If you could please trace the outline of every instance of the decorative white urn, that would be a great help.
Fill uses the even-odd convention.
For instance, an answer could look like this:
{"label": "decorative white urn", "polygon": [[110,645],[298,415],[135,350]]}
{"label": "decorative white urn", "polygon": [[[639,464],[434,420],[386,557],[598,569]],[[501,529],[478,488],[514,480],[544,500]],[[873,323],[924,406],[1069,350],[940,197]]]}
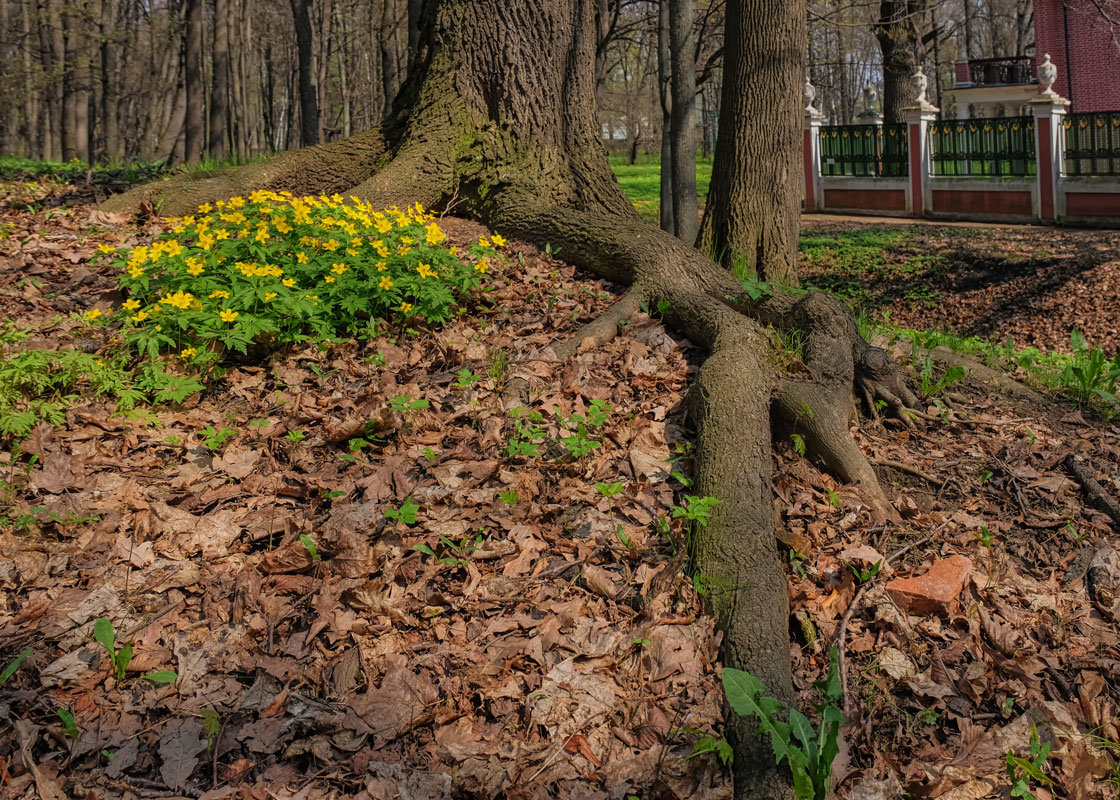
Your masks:
{"label": "decorative white urn", "polygon": [[917,70],[911,77],[911,85],[915,93],[915,104],[923,108],[930,105],[927,95],[929,80],[925,74],[922,66],[919,66]]}
{"label": "decorative white urn", "polygon": [[811,114],[820,114],[819,110],[814,107],[813,103],[816,97],[816,90],[807,75],[804,86],[804,96],[806,104],[805,108],[805,112]]}
{"label": "decorative white urn", "polygon": [[1049,98],[1057,98],[1058,94],[1052,88],[1057,78],[1057,67],[1051,61],[1050,54],[1045,54],[1042,62],[1038,65],[1037,74],[1041,89],[1041,96]]}

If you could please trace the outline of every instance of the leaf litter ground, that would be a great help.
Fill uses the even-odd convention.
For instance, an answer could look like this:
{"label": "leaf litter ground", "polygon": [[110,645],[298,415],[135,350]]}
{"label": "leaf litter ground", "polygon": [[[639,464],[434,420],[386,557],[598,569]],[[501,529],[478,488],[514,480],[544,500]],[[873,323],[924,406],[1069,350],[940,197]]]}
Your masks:
{"label": "leaf litter ground", "polygon": [[[307,349],[236,367],[212,391],[145,419],[121,419],[107,403],[76,406],[63,427],[35,429],[18,464],[3,455],[9,517],[24,524],[0,533],[0,669],[28,646],[33,651],[0,692],[0,790],[4,797],[612,797],[729,797],[730,774],[707,756],[687,759],[698,739],[721,731],[718,637],[683,569],[683,528],[666,541],[654,526],[686,492],[669,473],[690,468],[682,397],[699,355],[648,318],[634,320],[614,342],[560,365],[530,358],[541,346],[569,336],[610,302],[613,290],[527,245],[517,243],[480,311],[418,338]],[[845,643],[849,719],[835,772],[841,797],[1006,797],[1005,754],[1026,755],[1033,723],[1053,746],[1038,797],[1113,797],[1119,678],[1120,565],[1107,516],[1091,508],[1061,466],[1068,453],[1082,455],[1108,492],[1119,495],[1120,430],[1059,403],[1030,404],[966,384],[952,390],[959,423],[927,424],[913,432],[868,424],[856,433],[902,513],[902,523],[877,524],[857,493],[834,482],[779,439],[774,451],[778,549],[788,566],[796,682],[807,710],[837,634]],[[65,315],[114,300],[112,276],[88,262],[97,242],[127,243],[158,231],[73,206],[43,213],[2,212],[9,235],[0,245],[0,312],[37,332],[35,347],[94,346]],[[596,398],[614,406],[598,449],[581,461],[511,461],[504,452],[514,428],[494,389],[518,374],[534,385],[532,408],[580,413]],[[906,613],[883,587],[954,554],[969,559],[964,590],[946,613]],[[136,648],[125,681],[118,682],[91,628],[103,616]],[[408,498],[420,507],[411,526],[384,517]],[[911,544],[862,588],[853,575]],[[426,398],[428,409],[392,411],[392,397]],[[235,434],[215,451],[203,442],[209,426]],[[140,677],[155,670],[176,670],[174,684],[157,685]],[[447,221],[453,239],[478,236],[471,223]],[[348,443],[372,423],[371,445],[353,454]],[[73,712],[78,738],[67,738],[58,708]],[[622,483],[624,491],[608,499],[594,484]],[[482,380],[458,387],[464,367]],[[311,537],[321,558],[316,561],[299,536]]]}

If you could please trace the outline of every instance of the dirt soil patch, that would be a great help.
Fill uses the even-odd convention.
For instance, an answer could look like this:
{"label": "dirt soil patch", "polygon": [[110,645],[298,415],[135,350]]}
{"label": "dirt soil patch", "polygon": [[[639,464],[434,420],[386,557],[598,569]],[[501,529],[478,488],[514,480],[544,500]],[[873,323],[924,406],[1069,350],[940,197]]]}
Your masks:
{"label": "dirt soil patch", "polygon": [[[86,403],[0,456],[0,670],[27,647],[32,652],[0,691],[0,789],[6,797],[360,797],[653,798],[730,797],[730,771],[708,755],[687,759],[699,739],[722,731],[719,639],[686,570],[686,531],[678,518],[665,536],[657,526],[689,492],[671,473],[689,474],[690,433],[681,401],[695,363],[689,346],[643,315],[610,344],[560,364],[530,359],[543,344],[569,336],[612,301],[614,289],[516,241],[480,308],[442,329],[408,338],[308,348],[232,369],[213,389],[178,406],[122,418],[110,404]],[[777,547],[788,568],[795,673],[803,710],[811,709],[834,642],[844,644],[848,724],[835,771],[841,797],[996,797],[1007,791],[1006,754],[1028,755],[1032,724],[1053,747],[1044,769],[1055,797],[1112,797],[1120,688],[1120,563],[1109,518],[1092,507],[1061,466],[1069,453],[1079,454],[1109,493],[1120,496],[1120,429],[1059,404],[1026,404],[975,386],[955,386],[949,398],[957,421],[924,424],[913,431],[865,422],[856,439],[877,465],[902,520],[878,524],[857,491],[833,481],[782,440],[774,446]],[[157,231],[73,205],[46,213],[0,213],[10,235],[0,243],[0,315],[35,330],[37,347],[84,346],[83,327],[68,314],[117,302],[112,274],[88,261],[98,242],[137,242]],[[553,409],[582,414],[597,399],[613,407],[592,454],[573,462],[545,445],[539,459],[506,455],[516,426],[497,393],[515,375],[528,378],[550,439],[557,435]],[[907,607],[889,581],[925,575],[935,561],[954,558],[961,581],[944,608]],[[91,627],[104,616],[136,650],[125,679],[118,682]],[[394,412],[392,397],[426,398],[427,408]],[[453,240],[475,239],[477,226],[448,223]],[[207,446],[206,427],[233,431],[221,447]],[[175,682],[156,685],[142,675],[174,669]],[[369,444],[353,451],[350,441],[373,420]],[[416,522],[385,516],[414,503]],[[78,729],[66,735],[59,708],[71,711]]]}
{"label": "dirt soil patch", "polygon": [[805,280],[849,297],[872,312],[888,313],[893,324],[924,330],[939,329],[966,336],[976,335],[1000,342],[1011,336],[1017,345],[1069,352],[1071,330],[1080,330],[1091,344],[1101,346],[1110,356],[1120,352],[1120,232],[1033,226],[968,227],[924,225],[866,225],[853,221],[824,222],[814,219],[803,233],[814,245],[802,253]]}

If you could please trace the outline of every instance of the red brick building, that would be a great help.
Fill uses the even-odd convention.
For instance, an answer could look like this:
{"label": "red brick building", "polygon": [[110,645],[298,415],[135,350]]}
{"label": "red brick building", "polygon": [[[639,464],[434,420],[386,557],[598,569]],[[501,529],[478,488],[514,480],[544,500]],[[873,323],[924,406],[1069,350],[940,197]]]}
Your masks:
{"label": "red brick building", "polygon": [[1034,67],[1047,52],[1059,70],[1054,90],[1071,101],[1071,112],[1120,111],[1120,0],[1034,0],[1035,46]]}
{"label": "red brick building", "polygon": [[1047,53],[1058,70],[1054,90],[1072,101],[1070,110],[1074,112],[1120,111],[1120,0],[1034,0],[1035,47],[1033,56],[973,59],[956,63],[955,85],[948,92],[949,102],[958,118],[1026,113],[1027,103],[1037,95],[1037,67]]}

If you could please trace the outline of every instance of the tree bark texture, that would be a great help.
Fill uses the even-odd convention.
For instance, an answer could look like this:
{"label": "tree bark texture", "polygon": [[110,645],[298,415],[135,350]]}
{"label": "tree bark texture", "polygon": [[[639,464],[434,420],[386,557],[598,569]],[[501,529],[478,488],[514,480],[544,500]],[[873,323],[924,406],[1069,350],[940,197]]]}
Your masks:
{"label": "tree bark texture", "polygon": [[695,9],[693,0],[669,0],[669,21],[671,52],[671,129],[670,134],[672,158],[671,168],[673,216],[676,235],[690,245],[696,241],[699,228],[699,215],[696,184],[696,132],[697,128],[696,95],[695,42],[693,28]]}
{"label": "tree bark texture", "polygon": [[208,152],[210,157],[219,160],[224,160],[229,154],[228,115],[230,88],[230,58],[228,28],[230,9],[229,0],[214,0],[214,20],[212,60],[213,70],[211,89]]}
{"label": "tree bark texture", "polygon": [[925,19],[926,0],[881,0],[879,17],[874,27],[875,36],[879,44],[883,64],[884,90],[882,99],[884,122],[901,123],[905,121],[904,108],[912,103],[909,81],[921,59],[919,52],[921,45],[921,27]]}
{"label": "tree bark texture", "polygon": [[[685,241],[642,223],[612,175],[601,140],[594,101],[596,32],[594,0],[432,0],[425,7],[416,63],[383,130],[285,154],[265,162],[225,170],[203,181],[180,176],[112,198],[102,208],[121,211],[161,199],[166,214],[190,213],[199,203],[263,188],[304,193],[350,193],[377,206],[418,202],[435,209],[455,198],[457,213],[470,213],[495,229],[537,243],[559,245],[569,261],[630,289],[627,297],[595,331],[594,341],[619,325],[618,315],[642,301],[666,308],[664,320],[709,353],[689,396],[689,415],[697,429],[696,492],[721,499],[707,527],[695,530],[694,573],[711,588],[706,602],[724,632],[724,664],[750,670],[782,699],[793,699],[786,583],[774,538],[771,481],[771,422],[803,432],[808,446],[839,475],[865,486],[872,500],[890,514],[867,461],[848,433],[847,424],[855,395],[903,403],[910,399],[889,356],[863,342],[845,309],[825,295],[777,292],[753,299],[738,280]],[[790,797],[786,766],[776,767],[768,744],[756,738],[751,721],[731,719],[728,733],[736,747],[736,797],[743,799]],[[804,332],[807,377],[793,380],[778,374],[765,326]]]}
{"label": "tree bark texture", "polygon": [[202,74],[204,9],[202,0],[186,0],[185,82],[186,95],[185,138],[185,147],[184,158],[187,163],[197,163],[201,161],[205,145],[204,114],[205,104]]}
{"label": "tree bark texture", "polygon": [[671,98],[671,57],[669,17],[670,13],[669,0],[659,0],[658,41],[658,67],[659,97],[662,113],[660,185],[660,229],[669,233],[675,233],[675,226],[673,212],[672,153],[671,133],[672,129]]}
{"label": "tree bark texture", "polygon": [[721,110],[712,179],[699,243],[700,249],[742,277],[757,277],[764,281],[795,285],[801,192],[802,137],[802,90],[805,74],[806,3],[802,0],[728,0],[726,7],[726,30]]}
{"label": "tree bark texture", "polygon": [[300,126],[300,135],[301,145],[305,147],[319,143],[319,109],[314,77],[313,50],[313,35],[309,12],[310,0],[290,0],[295,30],[298,55]]}

